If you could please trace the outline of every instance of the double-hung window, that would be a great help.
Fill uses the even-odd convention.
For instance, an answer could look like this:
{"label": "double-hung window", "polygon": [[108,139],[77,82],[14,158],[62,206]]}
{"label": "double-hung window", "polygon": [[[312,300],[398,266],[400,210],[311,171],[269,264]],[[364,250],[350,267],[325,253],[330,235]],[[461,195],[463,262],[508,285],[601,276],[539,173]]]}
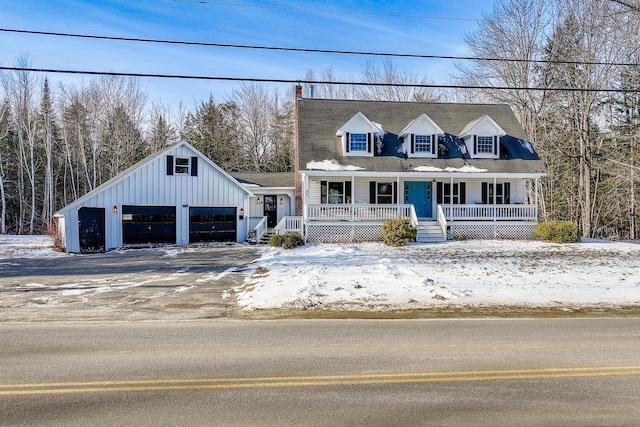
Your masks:
{"label": "double-hung window", "polygon": [[166,155],[166,175],[183,175],[198,176],[198,158],[194,156],[195,157],[179,157],[171,155]]}
{"label": "double-hung window", "polygon": [[449,183],[437,182],[437,203],[446,205],[451,204],[466,204],[466,182],[453,183],[453,188],[450,183]]}
{"label": "double-hung window", "polygon": [[185,158],[177,157],[175,159],[175,174],[189,174],[189,158]]}
{"label": "double-hung window", "polygon": [[415,135],[415,142],[414,151],[417,153],[431,153],[432,151],[431,143],[432,143],[431,139],[431,135]]}
{"label": "double-hung window", "polygon": [[477,153],[488,154],[493,154],[493,146],[494,140],[493,136],[478,136],[477,139]]}
{"label": "double-hung window", "polygon": [[377,185],[377,194],[376,203],[381,204],[393,204],[393,183],[382,183],[378,182]]}
{"label": "double-hung window", "polygon": [[482,203],[487,204],[510,204],[510,182],[500,183],[496,183],[495,188],[493,183],[482,182]]}
{"label": "double-hung window", "polygon": [[321,181],[321,204],[347,204],[351,203],[351,182],[347,181],[343,182],[341,181],[337,182]]}
{"label": "double-hung window", "polygon": [[367,133],[352,133],[348,135],[350,139],[349,142],[349,148],[351,152],[355,152],[360,151],[367,152]]}

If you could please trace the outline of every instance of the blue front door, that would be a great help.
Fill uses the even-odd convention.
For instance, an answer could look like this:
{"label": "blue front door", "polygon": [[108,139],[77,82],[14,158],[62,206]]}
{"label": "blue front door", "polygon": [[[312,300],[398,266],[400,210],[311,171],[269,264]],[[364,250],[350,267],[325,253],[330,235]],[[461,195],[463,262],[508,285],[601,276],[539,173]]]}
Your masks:
{"label": "blue front door", "polygon": [[405,204],[413,204],[416,214],[419,218],[432,218],[432,182],[405,182]]}

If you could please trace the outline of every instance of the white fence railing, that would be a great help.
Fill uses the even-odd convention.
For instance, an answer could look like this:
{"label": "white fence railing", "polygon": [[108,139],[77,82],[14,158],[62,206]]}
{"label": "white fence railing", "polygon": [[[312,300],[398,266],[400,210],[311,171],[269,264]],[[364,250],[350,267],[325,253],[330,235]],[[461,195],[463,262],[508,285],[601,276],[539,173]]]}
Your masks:
{"label": "white fence railing", "polygon": [[267,219],[269,219],[266,216],[262,217],[249,217],[249,230],[247,240],[256,242],[260,240],[267,232]]}
{"label": "white fence railing", "polygon": [[293,232],[302,233],[302,227],[303,221],[302,217],[296,216],[284,216],[274,229],[275,234],[284,234]]}
{"label": "white fence railing", "polygon": [[443,210],[442,205],[437,205],[437,219],[438,223],[440,226],[443,233],[443,236],[447,236],[447,221]]}
{"label": "white fence railing", "polygon": [[478,204],[466,204],[464,205],[441,205],[445,218],[450,221],[463,220],[510,220],[533,221],[537,220],[537,205],[531,205],[518,204],[500,205]]}
{"label": "white fence railing", "polygon": [[305,217],[307,221],[383,221],[389,219],[411,219],[411,211],[414,205],[386,205],[366,204],[344,205],[323,204],[319,205],[306,205]]}

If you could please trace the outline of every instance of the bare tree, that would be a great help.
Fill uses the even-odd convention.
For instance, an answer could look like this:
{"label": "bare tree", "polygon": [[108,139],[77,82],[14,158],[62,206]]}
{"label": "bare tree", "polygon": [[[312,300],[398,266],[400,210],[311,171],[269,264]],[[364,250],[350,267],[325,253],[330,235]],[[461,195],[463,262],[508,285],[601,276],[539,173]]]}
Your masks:
{"label": "bare tree", "polygon": [[[475,57],[495,59],[490,61],[478,60],[463,64],[456,63],[457,74],[453,77],[460,82],[472,85],[523,88],[537,86],[537,77],[539,73],[532,62],[541,58],[544,41],[551,30],[551,3],[547,0],[496,0],[491,13],[485,13],[476,31],[465,36],[465,41]],[[493,90],[475,91],[468,96],[477,102],[479,97],[495,102],[506,103],[514,108],[526,132],[534,139],[539,114],[543,99],[539,92],[513,89],[500,91]],[[497,61],[503,59],[512,61]]]}
{"label": "bare tree", "polygon": [[36,207],[36,175],[38,166],[36,157],[37,135],[37,121],[35,92],[37,83],[34,73],[24,69],[28,69],[30,65],[27,55],[21,55],[16,62],[16,67],[23,69],[4,76],[3,84],[13,110],[11,115],[17,135],[18,149],[17,168],[18,168],[17,185],[19,204],[19,210],[17,224],[18,233],[28,232],[33,233],[35,229]]}
{"label": "bare tree", "polygon": [[362,67],[362,75],[363,81],[369,85],[358,87],[357,96],[360,99],[395,101],[438,102],[442,97],[432,89],[419,87],[403,86],[404,85],[421,84],[426,85],[431,83],[427,76],[420,78],[412,72],[398,70],[390,59],[384,59],[380,67],[373,61],[369,61]]}

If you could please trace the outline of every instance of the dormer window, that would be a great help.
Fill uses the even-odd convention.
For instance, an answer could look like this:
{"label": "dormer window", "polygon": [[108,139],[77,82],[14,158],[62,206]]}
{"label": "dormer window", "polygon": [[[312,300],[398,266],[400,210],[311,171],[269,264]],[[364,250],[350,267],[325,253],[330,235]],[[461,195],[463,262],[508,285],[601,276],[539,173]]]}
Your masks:
{"label": "dormer window", "polygon": [[432,153],[432,140],[431,135],[415,135],[414,152],[417,153]]}
{"label": "dormer window", "polygon": [[490,154],[494,153],[494,136],[477,136],[477,153],[479,154],[483,153]]}
{"label": "dormer window", "polygon": [[383,132],[381,125],[372,121],[359,111],[337,130],[336,135],[341,138],[342,149],[345,156],[364,157],[372,157],[375,155],[376,145],[375,143],[377,135]]}
{"label": "dormer window", "polygon": [[426,113],[423,113],[410,123],[399,133],[399,137],[404,141],[404,148],[408,158],[438,158],[438,135],[442,135],[444,132]]}
{"label": "dormer window", "polygon": [[350,139],[349,142],[349,147],[351,152],[356,152],[358,151],[363,152],[367,152],[368,147],[367,140],[367,134],[363,133],[352,133],[348,135]]}

